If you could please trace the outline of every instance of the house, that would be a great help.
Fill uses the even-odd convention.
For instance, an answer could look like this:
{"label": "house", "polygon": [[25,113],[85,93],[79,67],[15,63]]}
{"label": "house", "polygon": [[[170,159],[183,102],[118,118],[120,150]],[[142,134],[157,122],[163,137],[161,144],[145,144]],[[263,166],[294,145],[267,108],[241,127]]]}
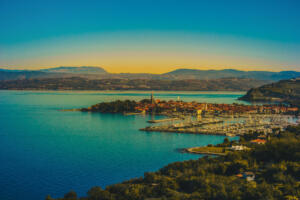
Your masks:
{"label": "house", "polygon": [[243,174],[240,173],[240,174],[235,175],[240,178],[243,178]]}
{"label": "house", "polygon": [[258,139],[266,139],[266,135],[260,135],[259,134]]}
{"label": "house", "polygon": [[243,178],[244,178],[248,181],[254,181],[255,179],[255,174],[252,172],[244,172],[243,174]]}
{"label": "house", "polygon": [[235,175],[239,178],[242,178],[247,180],[248,181],[254,181],[255,179],[255,174],[252,172],[245,172]]}
{"label": "house", "polygon": [[287,111],[292,112],[297,112],[298,110],[298,108],[296,107],[291,107],[287,108]]}
{"label": "house", "polygon": [[202,110],[200,109],[197,110],[197,115],[201,115],[202,114]]}
{"label": "house", "polygon": [[254,144],[265,144],[266,142],[266,140],[262,139],[257,139],[249,141]]}
{"label": "house", "polygon": [[251,149],[247,147],[242,145],[233,145],[235,146],[231,146],[230,149],[235,151],[239,151],[247,150]]}

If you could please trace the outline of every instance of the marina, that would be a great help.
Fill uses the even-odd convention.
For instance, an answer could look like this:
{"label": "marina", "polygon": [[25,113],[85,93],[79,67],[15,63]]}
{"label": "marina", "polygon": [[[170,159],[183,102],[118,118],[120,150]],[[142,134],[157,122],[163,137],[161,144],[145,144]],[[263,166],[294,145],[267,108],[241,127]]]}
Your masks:
{"label": "marina", "polygon": [[243,135],[248,133],[255,132],[259,132],[265,134],[271,133],[274,129],[280,131],[284,130],[287,126],[291,125],[295,125],[300,122],[297,117],[290,115],[270,114],[266,115],[256,114],[250,114],[246,115],[234,115],[230,116],[226,115],[220,116],[214,116],[195,118],[190,117],[190,120],[183,120],[177,123],[162,124],[158,126],[149,126],[145,128],[139,129],[142,131],[169,132],[183,133],[204,134],[216,135],[235,136]]}

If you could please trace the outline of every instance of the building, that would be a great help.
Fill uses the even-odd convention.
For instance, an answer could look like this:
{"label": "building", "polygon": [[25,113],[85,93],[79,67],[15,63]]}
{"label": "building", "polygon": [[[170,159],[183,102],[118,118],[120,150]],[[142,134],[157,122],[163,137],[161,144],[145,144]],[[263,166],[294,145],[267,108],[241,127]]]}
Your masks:
{"label": "building", "polygon": [[247,150],[251,149],[247,147],[242,145],[233,145],[235,146],[231,146],[230,149],[235,151],[239,151]]}
{"label": "building", "polygon": [[202,110],[200,109],[197,110],[197,115],[201,115],[202,114]]}
{"label": "building", "polygon": [[155,104],[155,100],[153,90],[151,94],[151,99],[150,99],[152,104]]}
{"label": "building", "polygon": [[245,172],[243,173],[235,175],[240,178],[246,179],[248,181],[254,181],[255,179],[255,174],[252,172]]}
{"label": "building", "polygon": [[255,179],[255,174],[252,172],[244,172],[243,174],[243,178],[244,178],[248,181],[254,181]]}
{"label": "building", "polygon": [[266,142],[266,140],[262,139],[257,139],[249,141],[254,144],[265,144]]}

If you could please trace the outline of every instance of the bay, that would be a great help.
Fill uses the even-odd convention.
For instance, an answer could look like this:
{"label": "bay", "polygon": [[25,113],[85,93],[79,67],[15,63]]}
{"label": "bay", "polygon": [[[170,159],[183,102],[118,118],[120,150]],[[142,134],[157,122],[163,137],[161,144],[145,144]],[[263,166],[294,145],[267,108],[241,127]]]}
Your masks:
{"label": "bay", "polygon": [[[219,136],[148,132],[142,132],[137,129],[147,126],[146,122],[151,116],[124,116],[120,114],[109,114],[74,112],[62,112],[61,109],[66,109],[86,107],[100,102],[126,99],[139,100],[150,97],[149,92],[126,91],[128,92],[112,91],[103,92],[89,91],[0,91],[0,199],[10,200],[27,199],[44,199],[48,193],[53,197],[61,197],[70,190],[75,190],[79,196],[84,196],[90,187],[98,185],[102,187],[127,180],[131,178],[143,176],[144,172],[156,170],[172,162],[193,159],[198,159],[201,155],[185,154],[180,153],[175,149],[221,143],[225,136]],[[155,92],[155,98],[167,100],[171,99],[176,100],[193,101],[213,103],[242,103],[236,99],[244,94],[244,92],[212,92]]]}

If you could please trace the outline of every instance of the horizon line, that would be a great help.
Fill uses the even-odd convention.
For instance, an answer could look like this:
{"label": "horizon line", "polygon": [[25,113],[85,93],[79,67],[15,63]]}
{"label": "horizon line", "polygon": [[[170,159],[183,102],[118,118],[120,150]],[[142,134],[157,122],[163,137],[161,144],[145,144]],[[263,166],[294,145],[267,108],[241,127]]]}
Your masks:
{"label": "horizon line", "polygon": [[39,71],[49,69],[53,69],[63,67],[71,68],[73,67],[77,68],[82,67],[88,67],[101,68],[107,72],[107,73],[114,74],[155,74],[159,75],[164,74],[178,70],[182,70],[185,69],[190,70],[209,71],[216,71],[229,70],[233,70],[245,72],[256,72],[254,71],[260,72],[264,71],[269,72],[287,72],[289,71],[300,72],[300,70],[277,70],[279,71],[273,70],[266,70],[268,69],[262,70],[256,70],[258,69],[250,70],[245,70],[234,68],[210,68],[210,67],[203,69],[199,68],[191,67],[185,67],[179,68],[181,67],[175,68],[175,69],[160,73],[144,72],[111,72],[105,68],[100,66],[92,65],[57,65],[59,66],[46,67],[42,67],[38,68],[34,67],[30,67],[29,69],[23,68],[25,67],[19,67],[1,66],[0,69],[8,70],[13,71]]}

